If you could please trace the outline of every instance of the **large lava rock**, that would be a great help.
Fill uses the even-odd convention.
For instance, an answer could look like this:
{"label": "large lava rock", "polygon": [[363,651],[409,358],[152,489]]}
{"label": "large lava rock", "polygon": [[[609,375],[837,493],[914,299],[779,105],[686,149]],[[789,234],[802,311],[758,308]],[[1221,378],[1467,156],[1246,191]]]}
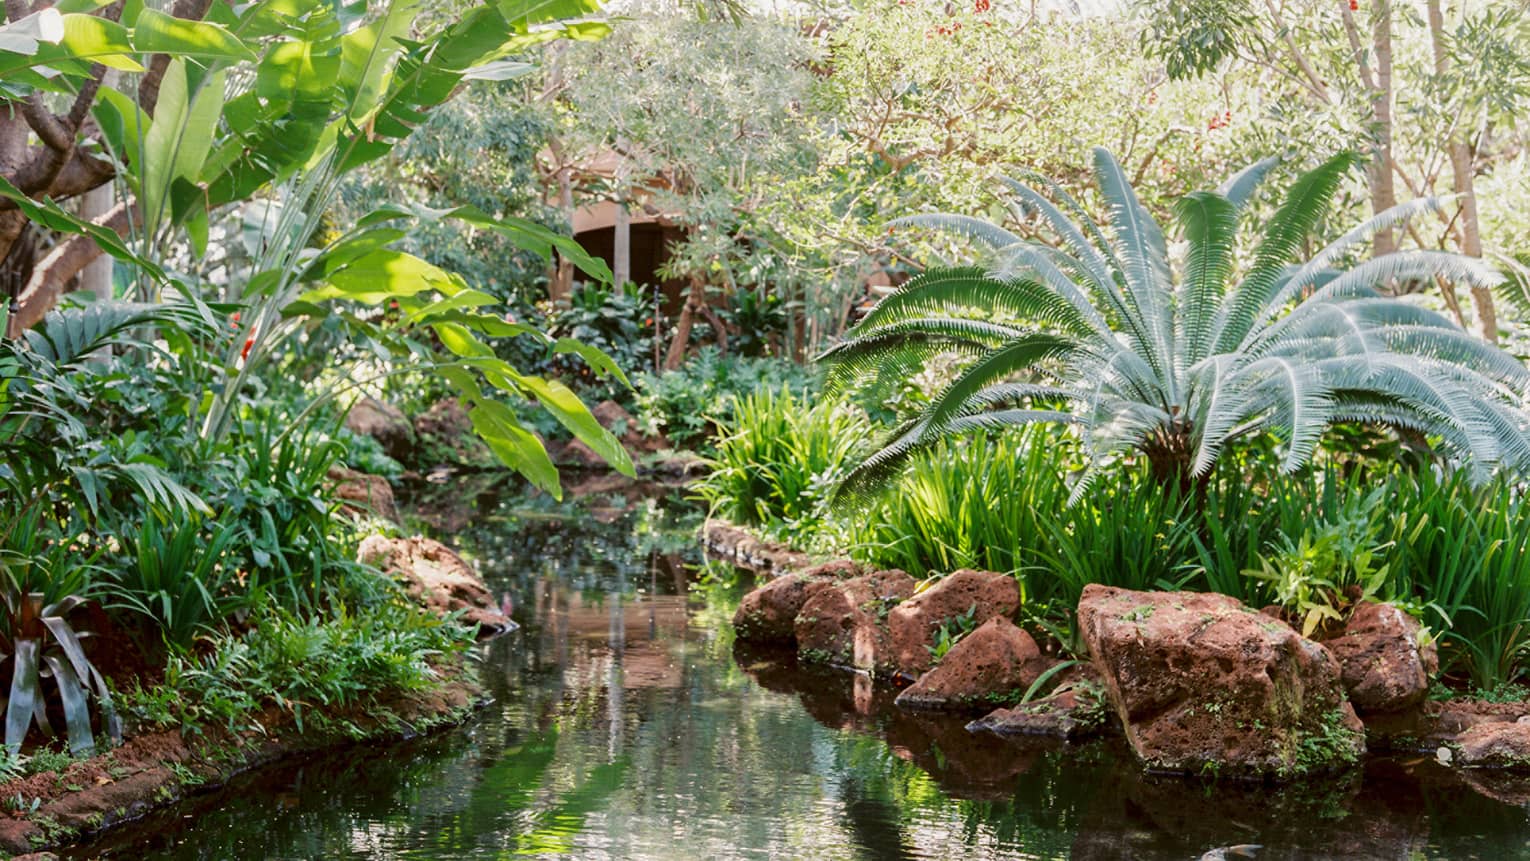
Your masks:
{"label": "large lava rock", "polygon": [[952,646],[937,666],[927,672],[897,697],[896,704],[903,707],[935,709],[968,707],[1018,701],[1049,665],[1031,635],[1001,616],[995,616]]}
{"label": "large lava rock", "polygon": [[752,643],[785,645],[795,643],[795,621],[805,603],[818,591],[831,587],[834,582],[864,573],[857,564],[846,560],[827,563],[801,571],[777,576],[744,596],[733,618],[733,624],[739,640]]}
{"label": "large lava rock", "polygon": [[401,462],[408,462],[416,442],[415,431],[408,418],[395,406],[371,397],[366,397],[357,401],[348,412],[345,419],[345,426],[354,433],[374,438],[388,456]]}
{"label": "large lava rock", "polygon": [[1530,722],[1509,723],[1482,723],[1471,727],[1459,735],[1450,746],[1455,750],[1455,763],[1467,767],[1509,769],[1519,771],[1530,771]]}
{"label": "large lava rock", "polygon": [[974,622],[980,626],[992,618],[1011,616],[1019,606],[1020,595],[1017,582],[1012,575],[963,569],[945,576],[927,589],[892,610],[888,620],[894,664],[898,671],[916,677],[931,666],[931,650],[940,627],[966,615],[970,610]]}
{"label": "large lava rock", "polygon": [[1438,669],[1438,656],[1433,644],[1420,646],[1421,624],[1412,617],[1392,604],[1364,602],[1354,608],[1340,634],[1322,642],[1340,663],[1343,683],[1351,703],[1359,714],[1398,712],[1421,703],[1427,695],[1431,677]]}
{"label": "large lava rock", "polygon": [[1353,760],[1364,750],[1363,729],[1343,693],[1338,663],[1326,649],[1302,637],[1284,623],[1252,611],[1228,596],[1179,592],[1143,592],[1093,585],[1085,589],[1078,608],[1079,629],[1133,748],[1148,767],[1162,771],[1291,776]]}
{"label": "large lava rock", "polygon": [[851,665],[859,669],[886,671],[890,664],[890,643],[887,625],[887,612],[913,593],[916,581],[902,570],[888,570],[852,578],[815,592],[805,601],[794,622],[794,633],[800,655],[810,660]]}
{"label": "large lava rock", "polygon": [[391,485],[384,477],[352,470],[339,465],[330,466],[326,476],[333,496],[344,504],[344,509],[353,512],[368,514],[397,524],[400,519]]}
{"label": "large lava rock", "polygon": [[440,542],[425,537],[395,538],[373,535],[363,540],[358,550],[358,559],[377,568],[401,581],[410,597],[427,609],[442,616],[461,611],[463,622],[479,625],[479,635],[484,636],[510,630],[515,626],[494,598],[477,572],[456,554]]}

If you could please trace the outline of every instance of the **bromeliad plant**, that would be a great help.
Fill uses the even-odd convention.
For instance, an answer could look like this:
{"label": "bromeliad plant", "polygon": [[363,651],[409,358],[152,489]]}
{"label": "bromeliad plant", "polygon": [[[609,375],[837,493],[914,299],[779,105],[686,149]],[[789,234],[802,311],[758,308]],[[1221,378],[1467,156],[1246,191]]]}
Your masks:
{"label": "bromeliad plant", "polygon": [[1346,257],[1375,231],[1435,206],[1431,199],[1398,206],[1365,222],[1304,261],[1297,257],[1356,158],[1341,154],[1298,179],[1265,227],[1246,267],[1237,264],[1237,236],[1247,201],[1273,162],[1261,162],[1235,176],[1219,190],[1190,193],[1175,208],[1184,254],[1172,255],[1165,231],[1138,200],[1116,158],[1097,148],[1093,170],[1109,216],[1102,227],[1056,184],[1045,183],[1057,203],[1028,185],[1008,179],[1021,219],[1035,213],[1060,241],[1058,248],[1031,241],[979,219],[953,215],[915,216],[904,222],[957,230],[992,250],[991,267],[930,270],[879,303],[842,343],[822,356],[833,365],[830,381],[842,385],[954,351],[971,362],[919,416],[899,427],[884,446],[852,472],[840,489],[842,499],[862,497],[897,472],[913,452],[950,433],[1039,422],[1065,422],[1079,427],[1090,465],[1071,493],[1076,501],[1103,467],[1130,452],[1146,457],[1156,482],[1188,491],[1207,476],[1228,443],[1263,431],[1283,439],[1282,467],[1290,472],[1308,461],[1325,427],[1341,421],[1381,422],[1434,435],[1481,480],[1499,467],[1530,465],[1530,441],[1519,399],[1530,383],[1526,366],[1498,348],[1476,340],[1442,316],[1387,295],[1393,285],[1431,278],[1488,287],[1501,278],[1477,259],[1420,249],[1387,254],[1344,268]]}

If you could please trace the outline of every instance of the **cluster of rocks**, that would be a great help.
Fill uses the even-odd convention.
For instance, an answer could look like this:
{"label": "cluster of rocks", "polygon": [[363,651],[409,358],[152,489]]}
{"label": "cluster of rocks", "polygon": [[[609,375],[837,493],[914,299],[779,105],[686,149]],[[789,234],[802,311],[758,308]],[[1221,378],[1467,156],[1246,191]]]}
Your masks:
{"label": "cluster of rocks", "polygon": [[[1438,668],[1437,654],[1415,619],[1393,605],[1362,601],[1328,637],[1306,639],[1273,612],[1254,611],[1229,596],[1186,592],[1142,592],[1096,585],[1086,587],[1076,612],[1081,659],[1066,662],[1012,621],[1021,601],[1016,581],[1008,575],[962,569],[923,585],[901,570],[871,571],[845,561],[779,575],[745,596],[733,619],[742,641],[794,647],[801,659],[825,662],[910,684],[895,700],[901,708],[984,711],[967,730],[1046,735],[1073,740],[1117,726],[1149,771],[1287,778],[1352,762],[1372,747],[1429,751],[1458,766],[1530,769],[1530,705],[1427,701],[1431,678]],[[959,628],[969,630],[936,661],[936,639]]]}

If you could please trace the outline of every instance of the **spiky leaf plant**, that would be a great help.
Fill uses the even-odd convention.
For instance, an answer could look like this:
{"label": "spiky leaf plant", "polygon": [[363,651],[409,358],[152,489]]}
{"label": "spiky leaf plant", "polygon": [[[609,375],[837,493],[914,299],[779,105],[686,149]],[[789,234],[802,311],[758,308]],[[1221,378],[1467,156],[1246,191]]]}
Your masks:
{"label": "spiky leaf plant", "polygon": [[832,363],[830,384],[847,385],[951,351],[971,358],[963,372],[845,479],[839,498],[853,500],[882,485],[917,450],[950,433],[1039,422],[1066,422],[1079,426],[1091,464],[1073,492],[1076,500],[1100,469],[1129,452],[1147,457],[1156,480],[1188,489],[1208,473],[1229,441],[1269,430],[1285,441],[1282,466],[1289,471],[1308,461],[1324,428],[1341,421],[1381,422],[1434,435],[1477,476],[1530,463],[1530,441],[1521,404],[1530,376],[1521,361],[1473,337],[1440,315],[1389,295],[1393,285],[1434,278],[1475,286],[1495,284],[1501,276],[1478,260],[1440,251],[1398,251],[1343,268],[1344,260],[1374,232],[1437,205],[1431,199],[1404,204],[1371,218],[1304,261],[1298,256],[1356,159],[1343,153],[1296,180],[1241,266],[1236,238],[1246,202],[1273,163],[1261,162],[1233,177],[1220,190],[1189,193],[1174,208],[1183,253],[1171,255],[1166,231],[1137,199],[1120,164],[1108,151],[1096,149],[1093,170],[1108,217],[1099,225],[1063,189],[1043,180],[1047,192],[1007,179],[1019,218],[1038,218],[1058,240],[1056,246],[1034,242],[979,219],[953,215],[913,216],[903,222],[958,231],[992,252],[989,267],[928,270],[882,301],[823,358]]}

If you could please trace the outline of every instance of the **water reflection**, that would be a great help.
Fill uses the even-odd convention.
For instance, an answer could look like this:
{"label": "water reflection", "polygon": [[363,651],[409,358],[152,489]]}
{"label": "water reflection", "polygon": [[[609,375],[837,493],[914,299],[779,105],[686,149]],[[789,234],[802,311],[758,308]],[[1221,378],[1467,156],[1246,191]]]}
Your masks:
{"label": "water reflection", "polygon": [[481,512],[464,536],[496,588],[512,597],[521,630],[486,646],[481,669],[494,704],[459,731],[382,750],[359,749],[257,776],[154,819],[102,849],[121,858],[353,858],[430,859],[544,857],[591,859],[946,859],[967,858],[1196,859],[1221,847],[1259,844],[1258,858],[1530,858],[1526,785],[1494,782],[1485,796],[1428,762],[1379,761],[1360,773],[1282,792],[1241,784],[1210,785],[1145,777],[1115,741],[1069,751],[1053,743],[965,733],[961,720],[906,713],[891,706],[894,692],[862,676],[798,668],[791,655],[736,649],[727,621],[744,587],[697,578],[687,528],[667,531],[663,509],[645,502],[614,526],[556,511],[480,500]]}

